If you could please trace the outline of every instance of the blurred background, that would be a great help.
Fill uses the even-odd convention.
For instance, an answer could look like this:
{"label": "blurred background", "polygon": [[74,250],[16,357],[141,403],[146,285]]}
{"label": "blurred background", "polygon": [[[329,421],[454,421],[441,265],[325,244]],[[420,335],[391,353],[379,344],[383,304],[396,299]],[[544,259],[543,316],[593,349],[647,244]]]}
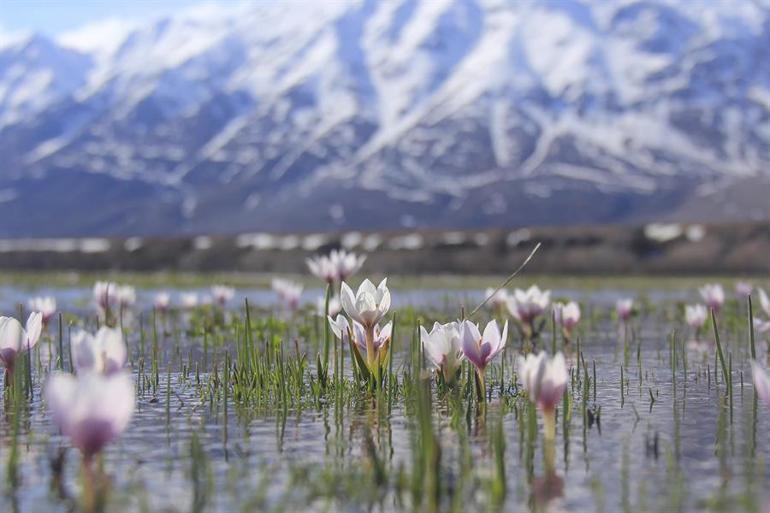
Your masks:
{"label": "blurred background", "polygon": [[326,0],[322,1],[66,0],[2,0],[0,4],[0,266],[9,269],[150,269],[301,271],[305,256],[338,247],[371,254],[370,264],[386,272],[503,273],[512,270],[539,240],[545,248],[532,265],[539,271],[580,273],[770,272],[770,168],[770,0]]}

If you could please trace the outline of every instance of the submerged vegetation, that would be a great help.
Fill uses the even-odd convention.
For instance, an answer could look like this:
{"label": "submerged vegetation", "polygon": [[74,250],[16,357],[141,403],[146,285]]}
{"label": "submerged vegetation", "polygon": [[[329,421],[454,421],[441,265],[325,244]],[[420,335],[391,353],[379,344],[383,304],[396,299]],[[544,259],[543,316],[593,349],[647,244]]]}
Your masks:
{"label": "submerged vegetation", "polygon": [[[301,283],[274,280],[275,305],[254,304],[237,289],[215,285],[208,293],[172,291],[137,292],[132,286],[98,282],[87,305],[20,296],[14,316],[0,318],[0,359],[6,368],[0,450],[3,511],[368,511],[567,510],[596,511],[761,511],[768,506],[766,467],[770,405],[764,325],[770,317],[770,301],[744,284],[732,298],[718,285],[690,289],[684,300],[669,296],[651,302],[644,294],[589,292],[578,298],[536,287],[492,289],[455,309],[449,301],[412,305],[399,301],[403,287],[392,287],[392,281],[347,283],[365,261],[354,255],[340,253],[308,262],[326,292],[318,301],[306,301]],[[754,312],[753,297],[761,297],[759,312]]]}

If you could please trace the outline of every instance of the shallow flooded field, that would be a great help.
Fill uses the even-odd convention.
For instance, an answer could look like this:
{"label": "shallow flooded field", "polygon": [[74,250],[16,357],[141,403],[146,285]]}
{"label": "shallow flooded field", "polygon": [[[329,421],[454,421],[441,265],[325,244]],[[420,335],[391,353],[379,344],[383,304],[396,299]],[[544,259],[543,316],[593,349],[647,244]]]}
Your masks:
{"label": "shallow flooded field", "polygon": [[[660,286],[620,287],[613,283],[554,287],[549,301],[577,301],[580,321],[568,331],[556,322],[549,304],[532,322],[517,320],[506,307],[486,305],[474,312],[486,295],[482,288],[414,288],[405,279],[388,291],[393,300],[382,321],[393,320],[388,352],[370,376],[352,341],[341,342],[326,323],[323,287],[303,291],[296,305],[281,303],[271,289],[240,288],[222,302],[205,300],[209,287],[169,289],[169,305],[158,306],[159,288],[138,289],[133,300],[97,313],[92,287],[0,287],[1,313],[27,319],[29,296],[51,295],[58,305],[35,347],[16,362],[11,384],[7,382],[0,431],[0,510],[17,512],[70,511],[147,512],[328,511],[766,511],[770,504],[767,462],[770,452],[770,408],[756,395],[752,382],[751,353],[766,368],[768,346],[760,328],[752,348],[748,301],[727,289],[727,298],[715,314],[719,345],[710,314],[698,329],[685,321],[685,305],[704,301],[696,288]],[[44,391],[50,375],[79,369],[71,348],[74,333],[81,329],[91,332],[110,322],[122,331],[136,400],[135,412],[120,437],[99,452],[89,466],[53,418]],[[421,329],[464,317],[484,327],[492,319],[509,323],[506,344],[478,377],[469,357],[461,359],[458,373],[444,380],[421,347]],[[525,390],[518,359],[522,353],[542,350],[566,356],[566,389],[555,408],[555,438],[549,439],[542,405],[535,406],[533,389]],[[766,318],[754,291],[753,319]],[[625,317],[617,301],[633,298],[633,306]],[[531,281],[520,277],[510,288],[530,286]]]}

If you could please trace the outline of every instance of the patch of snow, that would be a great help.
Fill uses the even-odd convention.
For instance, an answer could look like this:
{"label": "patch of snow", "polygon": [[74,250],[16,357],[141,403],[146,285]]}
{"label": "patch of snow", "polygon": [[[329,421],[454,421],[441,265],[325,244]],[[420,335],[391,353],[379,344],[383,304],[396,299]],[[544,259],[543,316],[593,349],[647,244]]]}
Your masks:
{"label": "patch of snow", "polygon": [[203,251],[207,250],[211,248],[213,244],[211,237],[205,236],[199,236],[194,238],[193,243],[194,248],[199,251]]}
{"label": "patch of snow", "polygon": [[654,242],[663,243],[679,238],[683,233],[682,225],[674,223],[653,223],[645,226],[644,231],[645,237]]}

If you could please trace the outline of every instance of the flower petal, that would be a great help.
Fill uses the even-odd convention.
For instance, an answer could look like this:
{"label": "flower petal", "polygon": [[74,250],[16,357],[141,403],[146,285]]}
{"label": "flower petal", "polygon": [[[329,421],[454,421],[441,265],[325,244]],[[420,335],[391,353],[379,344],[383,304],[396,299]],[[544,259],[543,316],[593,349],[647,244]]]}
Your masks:
{"label": "flower petal", "polygon": [[9,355],[13,357],[21,350],[25,336],[24,330],[21,324],[18,320],[12,317],[0,317],[0,355]]}
{"label": "flower petal", "polygon": [[70,345],[74,366],[78,373],[90,371],[101,371],[101,369],[97,369],[97,355],[95,351],[95,345],[92,335],[82,330],[78,330],[71,335],[70,341]]}
{"label": "flower petal", "polygon": [[361,296],[365,294],[371,296],[373,300],[377,294],[377,290],[374,285],[369,279],[365,279],[361,284],[358,289],[356,295],[357,300]]}
{"label": "flower petal", "polygon": [[770,379],[765,371],[756,361],[752,360],[751,362],[752,374],[755,390],[759,398],[770,408]]}
{"label": "flower petal", "polygon": [[480,345],[481,337],[477,326],[469,321],[467,320],[462,323],[461,335],[462,341],[462,348],[464,356],[479,369],[483,369],[485,366]]}
{"label": "flower petal", "polygon": [[120,329],[116,328],[109,328],[104,326],[97,331],[95,338],[98,350],[101,351],[101,356],[103,360],[103,371],[107,374],[112,374],[122,369],[127,360],[127,352],[122,333]]}
{"label": "flower petal", "polygon": [[70,419],[74,412],[74,403],[77,398],[77,379],[73,375],[61,373],[55,373],[47,381],[44,391],[46,402],[54,423],[64,435],[69,435]]}
{"label": "flower petal", "polygon": [[356,300],[353,292],[351,288],[344,282],[342,282],[341,287],[341,293],[340,298],[343,310],[347,313],[348,316],[355,320],[360,320],[360,317],[355,305]]}
{"label": "flower petal", "polygon": [[28,318],[26,325],[26,338],[23,349],[28,350],[36,345],[42,332],[43,315],[39,312],[32,312]]}

